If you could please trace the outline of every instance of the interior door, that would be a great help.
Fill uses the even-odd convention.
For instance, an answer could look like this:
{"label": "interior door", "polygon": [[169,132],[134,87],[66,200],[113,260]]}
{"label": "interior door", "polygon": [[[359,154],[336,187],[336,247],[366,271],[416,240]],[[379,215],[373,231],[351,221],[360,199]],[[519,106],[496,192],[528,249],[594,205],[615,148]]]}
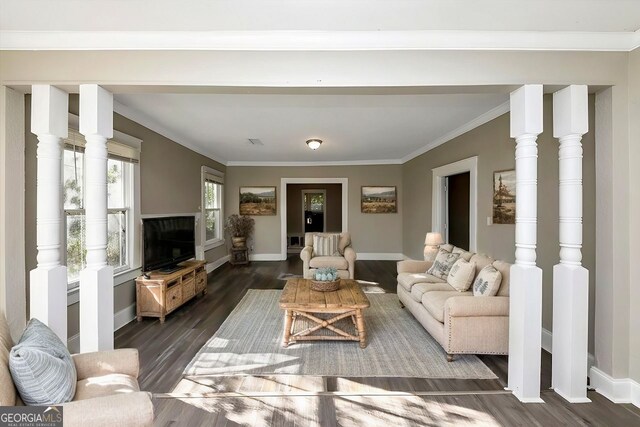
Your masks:
{"label": "interior door", "polygon": [[308,190],[303,190],[303,194],[304,228],[304,232],[325,232],[325,216],[326,196],[325,192]]}
{"label": "interior door", "polygon": [[446,222],[446,229],[448,238],[447,242],[461,248],[469,250],[469,228],[470,224],[469,220],[470,208],[470,173],[466,172],[447,177],[446,190],[447,205]]}

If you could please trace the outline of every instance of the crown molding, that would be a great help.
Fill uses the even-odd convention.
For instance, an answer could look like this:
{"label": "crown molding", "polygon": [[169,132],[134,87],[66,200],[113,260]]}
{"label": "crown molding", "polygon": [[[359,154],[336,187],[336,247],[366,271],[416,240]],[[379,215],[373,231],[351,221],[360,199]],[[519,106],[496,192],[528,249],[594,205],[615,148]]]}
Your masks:
{"label": "crown molding", "polygon": [[401,159],[403,164],[439,146],[461,135],[486,123],[510,111],[510,101],[505,102],[457,128],[449,132],[406,156]]}
{"label": "crown molding", "polygon": [[227,162],[227,166],[246,167],[276,167],[299,166],[309,167],[318,166],[358,166],[381,165],[399,165],[403,163],[401,159],[382,159],[378,160],[362,160],[340,161],[231,161]]}
{"label": "crown molding", "polygon": [[117,113],[153,131],[195,152],[224,165],[227,165],[227,161],[219,157],[210,150],[206,150],[194,143],[184,139],[184,137],[165,127],[150,117],[119,102],[114,99],[113,110]]}
{"label": "crown molding", "polygon": [[289,51],[394,50],[502,50],[597,51],[630,51],[640,45],[638,32],[571,32],[549,31],[324,31],[8,31],[0,31],[0,50],[234,50]]}

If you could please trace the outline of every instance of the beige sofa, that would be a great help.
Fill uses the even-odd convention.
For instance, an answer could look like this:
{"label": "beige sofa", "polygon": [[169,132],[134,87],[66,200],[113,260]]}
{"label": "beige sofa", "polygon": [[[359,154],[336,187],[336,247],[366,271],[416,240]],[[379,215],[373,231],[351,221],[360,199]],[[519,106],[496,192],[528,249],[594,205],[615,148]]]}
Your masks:
{"label": "beige sofa", "polygon": [[[448,354],[448,360],[453,360],[453,354],[508,354],[509,302],[509,276],[511,264],[503,261],[497,261],[484,255],[463,252],[462,257],[476,263],[476,276],[483,267],[491,263],[502,275],[502,281],[497,295],[490,297],[473,296],[472,288],[465,292],[459,292],[443,280],[426,273],[433,262],[412,260],[397,262],[398,277],[397,294],[402,305],[406,307]],[[445,249],[462,251],[449,245],[444,245]]]}
{"label": "beige sofa", "polygon": [[[150,394],[139,390],[137,378],[139,371],[138,351],[134,349],[122,349],[112,351],[78,354],[72,356],[77,370],[77,385],[75,397],[72,402],[62,404],[65,427],[85,426],[98,427],[116,426],[120,427],[151,426],[154,418],[153,407]],[[9,351],[14,346],[4,314],[0,313],[0,406],[19,406],[23,405],[13,383],[9,368]]]}
{"label": "beige sofa", "polygon": [[339,248],[343,248],[343,256],[315,256],[313,249],[313,235],[320,234],[328,235],[330,233],[305,233],[305,246],[302,250],[300,256],[303,262],[303,277],[308,279],[314,276],[316,269],[327,267],[333,267],[337,269],[339,277],[343,279],[354,279],[355,270],[356,252],[351,246],[351,240],[349,232],[345,232],[340,234]]}

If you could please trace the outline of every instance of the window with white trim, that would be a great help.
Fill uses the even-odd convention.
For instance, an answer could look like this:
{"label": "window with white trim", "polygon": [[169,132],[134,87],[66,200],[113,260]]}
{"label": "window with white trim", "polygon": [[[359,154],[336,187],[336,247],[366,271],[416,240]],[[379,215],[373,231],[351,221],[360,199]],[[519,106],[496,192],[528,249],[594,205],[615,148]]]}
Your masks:
{"label": "window with white trim", "polygon": [[[107,171],[108,214],[107,219],[107,263],[114,268],[114,275],[138,267],[139,262],[136,253],[139,249],[140,240],[135,231],[136,186],[139,175],[137,170],[139,159],[139,149],[115,140],[108,140],[107,145],[108,152]],[[81,270],[86,267],[86,251],[85,238],[86,232],[84,199],[85,193],[85,157],[84,153],[85,141],[84,136],[74,129],[69,129],[69,137],[64,141],[63,166],[63,185],[65,222],[64,233],[65,252],[69,288],[76,287]]]}
{"label": "window with white trim", "polygon": [[223,228],[223,223],[224,174],[216,170],[203,166],[202,169],[202,184],[203,194],[202,199],[203,237],[204,245],[206,250],[224,243]]}

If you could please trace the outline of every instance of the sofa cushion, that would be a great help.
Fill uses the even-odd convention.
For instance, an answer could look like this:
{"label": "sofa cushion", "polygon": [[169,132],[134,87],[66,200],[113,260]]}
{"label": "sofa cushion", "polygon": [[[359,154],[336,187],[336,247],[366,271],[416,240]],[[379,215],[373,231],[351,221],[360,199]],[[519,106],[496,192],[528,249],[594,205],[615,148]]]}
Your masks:
{"label": "sofa cushion", "polygon": [[329,234],[327,235],[317,234],[313,236],[313,256],[339,256],[340,254],[338,250],[338,244],[340,236],[337,234]]}
{"label": "sofa cushion", "polygon": [[335,256],[317,256],[310,259],[309,266],[313,268],[321,268],[332,267],[344,270],[348,269],[348,264],[347,260],[343,257]]}
{"label": "sofa cushion", "polygon": [[476,277],[480,272],[485,266],[486,266],[493,263],[495,260],[492,258],[486,255],[482,254],[475,254],[470,258],[470,262],[475,262],[476,264]]}
{"label": "sofa cushion", "polygon": [[450,290],[448,291],[438,291],[426,292],[422,297],[422,304],[430,314],[433,317],[441,323],[444,323],[444,309],[446,301],[450,298],[462,295],[474,295],[470,292],[459,292],[455,290]]}
{"label": "sofa cushion", "polygon": [[457,290],[461,292],[467,291],[471,285],[474,279],[476,271],[475,267],[475,263],[466,261],[460,257],[455,263],[451,269],[447,278],[447,283]]}
{"label": "sofa cushion", "polygon": [[463,260],[469,261],[474,254],[474,253],[466,251],[467,250],[461,249],[463,248],[454,247],[452,251],[452,253],[456,254],[460,254],[460,258],[465,259]]}
{"label": "sofa cushion", "polygon": [[493,265],[486,265],[478,275],[473,285],[473,295],[479,297],[490,297],[496,295],[500,286],[502,275]]}
{"label": "sofa cushion", "polygon": [[461,254],[454,254],[446,251],[442,249],[440,249],[431,267],[427,272],[427,273],[444,280],[446,280],[450,270],[453,265],[457,260]]}
{"label": "sofa cushion", "polygon": [[417,283],[412,286],[410,295],[416,302],[421,303],[422,297],[426,292],[441,291],[451,291],[452,287],[447,283],[443,282],[437,283]]}
{"label": "sofa cushion", "polygon": [[400,273],[397,277],[398,282],[407,292],[411,292],[413,286],[418,283],[445,283],[445,281],[434,276],[430,275],[426,273]]}
{"label": "sofa cushion", "polygon": [[510,278],[510,268],[513,265],[507,262],[497,260],[492,265],[501,273],[502,277],[501,282],[497,295],[500,296],[509,296]]}
{"label": "sofa cushion", "polygon": [[79,381],[78,380],[74,401],[106,396],[115,394],[130,393],[140,391],[137,380],[131,376],[123,374],[109,374],[104,376],[92,377]]}
{"label": "sofa cushion", "polygon": [[52,330],[36,319],[31,319],[28,324],[18,344],[13,347],[10,354],[9,366],[13,381],[23,401],[28,405],[54,405],[71,401],[75,393],[77,377],[75,366],[70,354],[65,345]]}

